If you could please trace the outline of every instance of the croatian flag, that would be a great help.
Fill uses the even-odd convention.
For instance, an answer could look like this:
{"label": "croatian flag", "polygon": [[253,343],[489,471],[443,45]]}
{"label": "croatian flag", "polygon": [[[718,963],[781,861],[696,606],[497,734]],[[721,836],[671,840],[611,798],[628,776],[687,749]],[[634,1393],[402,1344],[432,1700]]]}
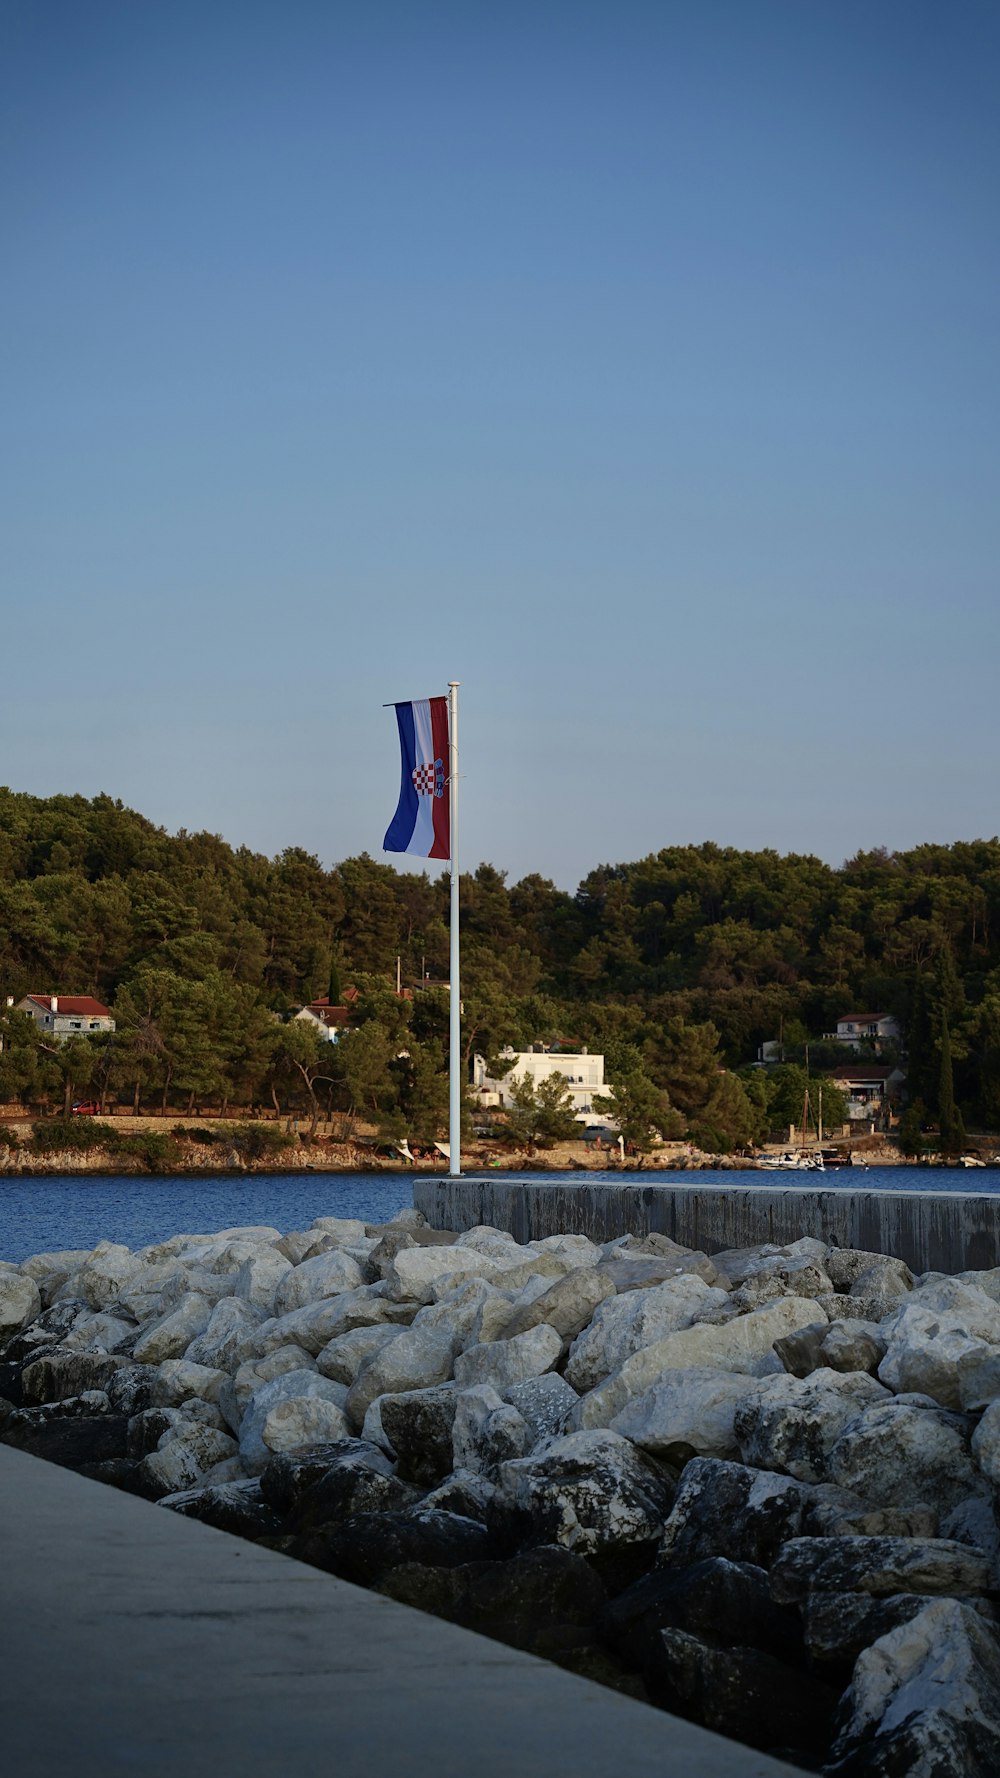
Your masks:
{"label": "croatian flag", "polygon": [[450,856],[449,826],[450,804],[448,775],[449,755],[448,698],[442,697],[395,704],[401,751],[401,787],[397,809],[383,841],[384,850],[444,859]]}

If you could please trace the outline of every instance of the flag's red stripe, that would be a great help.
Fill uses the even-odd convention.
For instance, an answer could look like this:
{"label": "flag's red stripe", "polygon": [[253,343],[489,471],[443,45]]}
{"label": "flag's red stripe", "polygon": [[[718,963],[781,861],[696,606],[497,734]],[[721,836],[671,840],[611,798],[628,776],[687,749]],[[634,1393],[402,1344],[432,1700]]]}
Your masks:
{"label": "flag's red stripe", "polygon": [[448,703],[445,697],[429,699],[430,706],[434,760],[442,759],[445,776],[445,788],[443,798],[434,797],[433,808],[434,842],[429,856],[437,858],[450,858],[450,792],[447,780],[450,767],[449,743]]}

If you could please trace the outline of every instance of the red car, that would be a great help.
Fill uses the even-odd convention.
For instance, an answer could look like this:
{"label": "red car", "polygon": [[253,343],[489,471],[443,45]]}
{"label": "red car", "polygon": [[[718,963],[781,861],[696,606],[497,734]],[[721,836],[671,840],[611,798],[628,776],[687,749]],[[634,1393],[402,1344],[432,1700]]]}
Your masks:
{"label": "red car", "polygon": [[92,1101],[82,1101],[74,1103],[71,1108],[73,1115],[98,1115],[100,1110],[99,1102],[91,1100]]}

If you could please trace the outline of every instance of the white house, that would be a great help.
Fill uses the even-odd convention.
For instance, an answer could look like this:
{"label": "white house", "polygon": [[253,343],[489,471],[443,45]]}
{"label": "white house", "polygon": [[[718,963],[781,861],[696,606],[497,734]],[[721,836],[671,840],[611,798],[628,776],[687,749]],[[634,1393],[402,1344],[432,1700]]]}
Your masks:
{"label": "white house", "polygon": [[827,1034],[848,1047],[858,1051],[865,1041],[873,1043],[877,1054],[883,1041],[898,1042],[900,1037],[900,1028],[897,1020],[891,1015],[874,1012],[859,1012],[845,1014],[837,1020],[836,1033]]}
{"label": "white house", "polygon": [[595,1112],[594,1098],[609,1091],[604,1079],[604,1056],[583,1048],[577,1053],[555,1052],[536,1044],[531,1050],[518,1052],[508,1047],[501,1052],[502,1059],[511,1063],[509,1070],[500,1076],[489,1076],[484,1058],[477,1053],[473,1059],[472,1085],[481,1105],[503,1107],[511,1102],[511,1090],[515,1082],[530,1080],[535,1087],[553,1075],[561,1076],[569,1093],[577,1120],[585,1124],[597,1118],[610,1125],[614,1121],[605,1114]]}
{"label": "white house", "polygon": [[59,1041],[66,1041],[73,1037],[115,1032],[115,1021],[106,1006],[89,996],[28,995],[17,1003],[17,1009],[30,1016],[39,1030]]}

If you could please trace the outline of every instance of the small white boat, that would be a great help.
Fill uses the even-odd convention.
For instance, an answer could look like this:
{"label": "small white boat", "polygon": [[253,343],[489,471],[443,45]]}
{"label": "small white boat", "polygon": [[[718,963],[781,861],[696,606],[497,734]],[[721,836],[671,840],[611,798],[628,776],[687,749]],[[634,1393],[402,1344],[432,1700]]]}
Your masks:
{"label": "small white boat", "polygon": [[958,1164],[964,1168],[983,1168],[986,1164],[978,1155],[966,1154],[960,1157]]}
{"label": "small white boat", "polygon": [[825,1171],[822,1156],[797,1155],[789,1151],[783,1154],[760,1156],[757,1161],[757,1167],[766,1170]]}

